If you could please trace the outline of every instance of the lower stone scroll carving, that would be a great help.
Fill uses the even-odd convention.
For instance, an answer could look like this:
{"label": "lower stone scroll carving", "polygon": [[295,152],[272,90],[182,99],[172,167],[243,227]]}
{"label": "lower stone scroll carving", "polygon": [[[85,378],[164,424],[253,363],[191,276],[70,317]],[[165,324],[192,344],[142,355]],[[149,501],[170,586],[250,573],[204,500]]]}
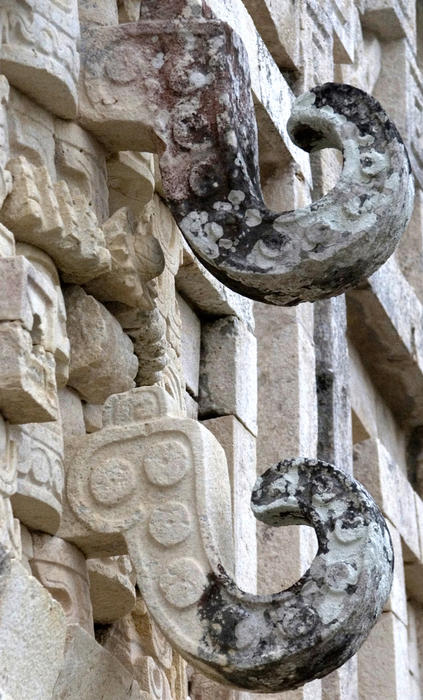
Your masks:
{"label": "lower stone scroll carving", "polygon": [[318,554],[303,577],[289,589],[268,597],[243,593],[233,582],[230,491],[225,455],[215,437],[197,421],[180,417],[176,403],[158,386],[137,389],[111,397],[105,404],[104,429],[76,441],[68,469],[67,495],[77,517],[98,533],[122,532],[137,575],[137,581],[150,613],[174,647],[188,660],[212,678],[237,687],[266,692],[289,690],[331,672],[355,653],[380,614],[391,587],[393,564],[392,546],[386,524],[376,504],[363,487],[340,470],[321,461],[303,459],[283,461],[257,480],[251,501],[257,518],[273,525],[308,524],[315,528],[319,544]]}

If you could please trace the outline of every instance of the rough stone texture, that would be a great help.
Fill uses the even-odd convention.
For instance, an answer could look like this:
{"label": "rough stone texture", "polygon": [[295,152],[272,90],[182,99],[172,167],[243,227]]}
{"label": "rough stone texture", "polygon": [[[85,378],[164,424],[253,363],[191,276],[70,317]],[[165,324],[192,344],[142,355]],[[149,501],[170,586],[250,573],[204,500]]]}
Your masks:
{"label": "rough stone texture", "polygon": [[127,390],[134,386],[134,380],[139,365],[133,351],[132,343],[122,330],[120,325],[101,303],[91,296],[86,294],[81,287],[73,286],[64,291],[67,313],[67,326],[71,349],[69,385],[78,391],[80,397],[91,403],[102,403],[112,394]]}
{"label": "rough stone texture", "polygon": [[257,431],[256,406],[257,389],[256,370],[256,339],[245,325],[235,317],[229,316],[202,325],[202,349],[200,367],[199,400],[199,417],[206,418],[222,415],[234,415],[255,435]]}
{"label": "rough stone texture", "polygon": [[134,583],[135,575],[132,575],[132,566],[127,555],[107,558],[88,560],[88,570],[90,586],[90,592],[93,608],[93,614],[95,622],[110,623],[122,617],[131,611],[135,604],[136,599]]}
{"label": "rough stone texture", "polygon": [[182,326],[182,365],[187,389],[194,397],[198,397],[199,387],[200,355],[201,333],[201,324],[200,320],[195,313],[182,297],[178,295],[177,300],[181,316]]}

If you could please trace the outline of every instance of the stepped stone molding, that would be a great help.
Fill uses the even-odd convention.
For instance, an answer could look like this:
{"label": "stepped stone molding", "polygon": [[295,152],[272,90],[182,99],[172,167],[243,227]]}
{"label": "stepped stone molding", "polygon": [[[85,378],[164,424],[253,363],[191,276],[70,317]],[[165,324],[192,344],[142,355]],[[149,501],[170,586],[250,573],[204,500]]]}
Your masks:
{"label": "stepped stone molding", "polygon": [[309,153],[329,146],[343,151],[344,167],[336,187],[314,204],[294,211],[277,214],[268,210],[262,198],[258,166],[258,142],[247,54],[237,34],[206,11],[185,2],[143,6],[140,22],[110,27],[85,27],[81,47],[80,122],[111,150],[139,149],[161,152],[160,167],[165,198],[188,243],[210,271],[232,289],[257,300],[284,306],[336,295],[353,286],[374,272],[392,253],[411,216],[414,189],[406,150],[397,130],[377,101],[356,87],[331,83],[316,87],[295,101],[288,127],[292,140]]}
{"label": "stepped stone molding", "polygon": [[282,461],[257,480],[251,500],[256,517],[271,525],[308,524],[315,528],[320,548],[306,574],[289,589],[267,597],[241,592],[232,579],[233,555],[229,478],[223,449],[211,433],[196,421],[178,416],[178,407],[160,387],[143,387],[110,398],[106,405],[103,429],[82,439],[78,435],[67,475],[67,496],[77,518],[97,533],[122,533],[137,575],[137,582],[151,615],[179,653],[207,675],[234,686],[264,692],[294,689],[339,667],[355,653],[380,615],[392,585],[393,553],[388,528],[373,499],[361,485],[336,468],[321,461],[303,459]]}

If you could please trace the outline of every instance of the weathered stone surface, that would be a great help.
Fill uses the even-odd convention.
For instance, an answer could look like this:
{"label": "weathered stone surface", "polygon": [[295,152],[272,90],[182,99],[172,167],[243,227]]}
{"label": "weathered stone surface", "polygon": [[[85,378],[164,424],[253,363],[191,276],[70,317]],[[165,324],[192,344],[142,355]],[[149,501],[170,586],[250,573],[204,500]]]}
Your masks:
{"label": "weathered stone surface", "polygon": [[94,635],[93,622],[93,612],[90,599],[90,585],[85,557],[75,546],[59,538],[33,533],[33,555],[30,563],[33,574],[62,606],[66,616],[66,621],[68,625],[78,624],[90,634]]}
{"label": "weathered stone surface", "polygon": [[110,208],[112,213],[122,207],[129,207],[135,215],[139,214],[144,206],[152,199],[155,189],[153,156],[148,153],[137,153],[129,151],[122,151],[109,158],[107,162]]}
{"label": "weathered stone surface", "polygon": [[398,530],[404,541],[405,545],[404,557],[405,561],[412,561],[421,557],[420,543],[416,515],[415,497],[412,487],[406,477],[400,470],[383,445],[379,440],[370,439],[354,446],[354,474],[373,495],[380,508]]}
{"label": "weathered stone surface", "polygon": [[81,400],[75,391],[67,387],[58,391],[58,393],[63,435],[71,435],[86,434],[84,418],[85,405],[82,404]]}
{"label": "weathered stone surface", "polygon": [[256,364],[256,339],[244,324],[237,317],[229,316],[220,320],[204,323],[202,331],[202,351],[200,365],[199,406],[200,417],[207,418],[222,415],[235,415],[254,435],[257,431],[256,405],[257,389]]}
{"label": "weathered stone surface", "polygon": [[81,287],[73,286],[64,291],[67,313],[67,326],[71,347],[71,356],[69,385],[75,389],[84,400],[94,404],[102,403],[112,394],[127,390],[134,386],[134,380],[138,367],[137,359],[133,352],[132,343],[119,324],[103,305],[91,296],[86,294]]}
{"label": "weathered stone surface", "polygon": [[110,253],[106,250],[103,232],[99,229],[97,219],[84,194],[72,195],[66,182],[62,181],[53,184],[45,166],[35,167],[21,155],[9,163],[9,168],[13,176],[13,188],[0,213],[1,221],[14,232],[16,239],[39,247],[51,257],[63,275],[63,279],[68,282],[84,283],[110,268]]}
{"label": "weathered stone surface", "polygon": [[124,616],[131,611],[135,604],[136,599],[134,583],[135,576],[132,572],[132,566],[127,556],[118,556],[100,559],[89,559],[87,563],[90,586],[90,592],[93,609],[94,622],[110,623]]}
{"label": "weathered stone surface", "polygon": [[139,700],[144,697],[140,694],[138,685],[131,674],[125,669],[113,655],[101,646],[82,628],[78,625],[68,625],[64,664],[54,688],[52,696],[53,700],[97,700],[101,698],[105,700]]}
{"label": "weathered stone surface", "polygon": [[371,632],[368,639],[359,651],[358,660],[359,697],[381,700],[391,699],[398,700],[409,697],[409,672],[404,660],[407,656],[407,628],[393,613],[385,612],[381,617]]}
{"label": "weathered stone surface", "polygon": [[22,564],[14,558],[2,569],[1,582],[0,611],[0,627],[2,631],[0,638],[0,687],[15,700],[45,700],[52,696],[52,691],[63,662],[66,629],[65,616],[60,606],[36,579],[28,574]]}
{"label": "weathered stone surface", "polygon": [[7,162],[9,158],[9,139],[7,113],[6,109],[9,99],[9,85],[7,79],[3,76],[1,76],[0,81],[0,145],[1,149],[0,162],[0,209],[8,193],[11,191],[12,183],[11,173],[6,169]]}
{"label": "weathered stone surface", "polygon": [[12,497],[12,502],[15,514],[24,524],[32,529],[54,534],[58,529],[62,512],[62,496],[64,484],[63,451],[63,438],[61,421],[40,424],[30,423],[12,428],[12,436],[15,442],[17,450],[17,492]]}
{"label": "weathered stone surface", "polygon": [[102,414],[103,406],[100,404],[96,404],[84,403],[83,408],[83,414],[85,425],[85,431],[88,433],[94,432],[101,429],[103,424]]}
{"label": "weathered stone surface", "polygon": [[111,255],[111,270],[98,276],[87,285],[86,289],[100,300],[118,302],[139,309],[151,309],[151,301],[147,286],[150,281],[161,274],[164,268],[164,257],[158,241],[148,232],[144,233],[137,225],[137,221],[127,206],[117,210],[103,225],[103,231],[108,249]]}
{"label": "weathered stone surface", "polygon": [[[5,0],[2,4],[0,19],[2,30],[2,43],[0,49],[0,70],[8,77],[9,82],[28,94],[55,114],[67,118],[72,118],[76,116],[77,84],[79,69],[79,57],[77,49],[79,30],[77,0],[66,0],[62,2],[55,0],[44,0],[40,2],[20,0]],[[47,35],[49,40],[44,40]]]}
{"label": "weathered stone surface", "polygon": [[192,309],[182,297],[178,294],[177,301],[181,315],[182,325],[182,344],[181,351],[182,365],[187,389],[194,397],[198,397],[199,383],[200,355],[201,335],[201,321]]}

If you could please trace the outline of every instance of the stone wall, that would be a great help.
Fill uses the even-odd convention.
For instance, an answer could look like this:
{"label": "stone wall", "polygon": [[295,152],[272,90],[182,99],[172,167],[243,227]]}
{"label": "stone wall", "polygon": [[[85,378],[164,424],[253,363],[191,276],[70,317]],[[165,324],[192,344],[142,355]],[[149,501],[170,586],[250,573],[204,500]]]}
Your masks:
{"label": "stone wall", "polygon": [[[148,425],[157,417],[149,403],[159,396],[166,419],[200,421],[212,435],[201,457],[207,467],[216,438],[227,456],[220,491],[223,504],[227,479],[233,533],[227,533],[233,575],[238,585],[249,593],[274,593],[297,581],[317,552],[314,531],[302,525],[276,529],[255,521],[249,506],[256,475],[284,457],[318,456],[355,475],[368,489],[387,518],[395,552],[394,584],[383,614],[357,655],[340,669],[299,689],[269,696],[279,700],[418,700],[423,697],[423,282],[423,77],[423,10],[418,0],[207,0],[213,14],[239,32],[248,52],[259,134],[261,178],[266,204],[276,211],[296,209],[320,197],[334,186],[340,170],[339,154],[328,149],[310,158],[287,137],[286,124],[294,98],[319,82],[347,82],[376,96],[396,123],[408,149],[416,183],[413,218],[393,258],[360,286],[343,296],[287,309],[250,302],[218,282],[191,253],[165,204],[156,154],[113,147],[113,142],[152,140],[128,122],[116,121],[110,133],[101,121],[81,119],[78,105],[92,86],[79,81],[81,33],[138,20],[142,0],[0,0],[0,479],[0,697],[11,700],[121,700],[252,700],[261,696],[220,686],[186,664],[151,618],[138,586],[124,536],[112,524],[112,507],[119,507],[122,523],[128,506],[118,438],[105,443],[103,460],[113,487],[105,486],[105,471],[93,470],[88,495],[73,474],[84,446],[99,445],[110,427],[128,429],[138,421]],[[164,550],[184,538],[191,519],[201,515],[193,496],[186,512],[161,504],[149,522],[150,536]],[[179,463],[162,438],[146,469],[151,483],[168,488]],[[101,82],[94,85],[96,115],[110,106]],[[153,456],[171,463],[169,482],[158,481]],[[167,582],[166,593],[177,609],[184,594]],[[110,78],[123,86],[127,77],[110,66]],[[91,506],[99,518],[95,525],[86,516]],[[189,0],[190,12],[202,3]]]}

